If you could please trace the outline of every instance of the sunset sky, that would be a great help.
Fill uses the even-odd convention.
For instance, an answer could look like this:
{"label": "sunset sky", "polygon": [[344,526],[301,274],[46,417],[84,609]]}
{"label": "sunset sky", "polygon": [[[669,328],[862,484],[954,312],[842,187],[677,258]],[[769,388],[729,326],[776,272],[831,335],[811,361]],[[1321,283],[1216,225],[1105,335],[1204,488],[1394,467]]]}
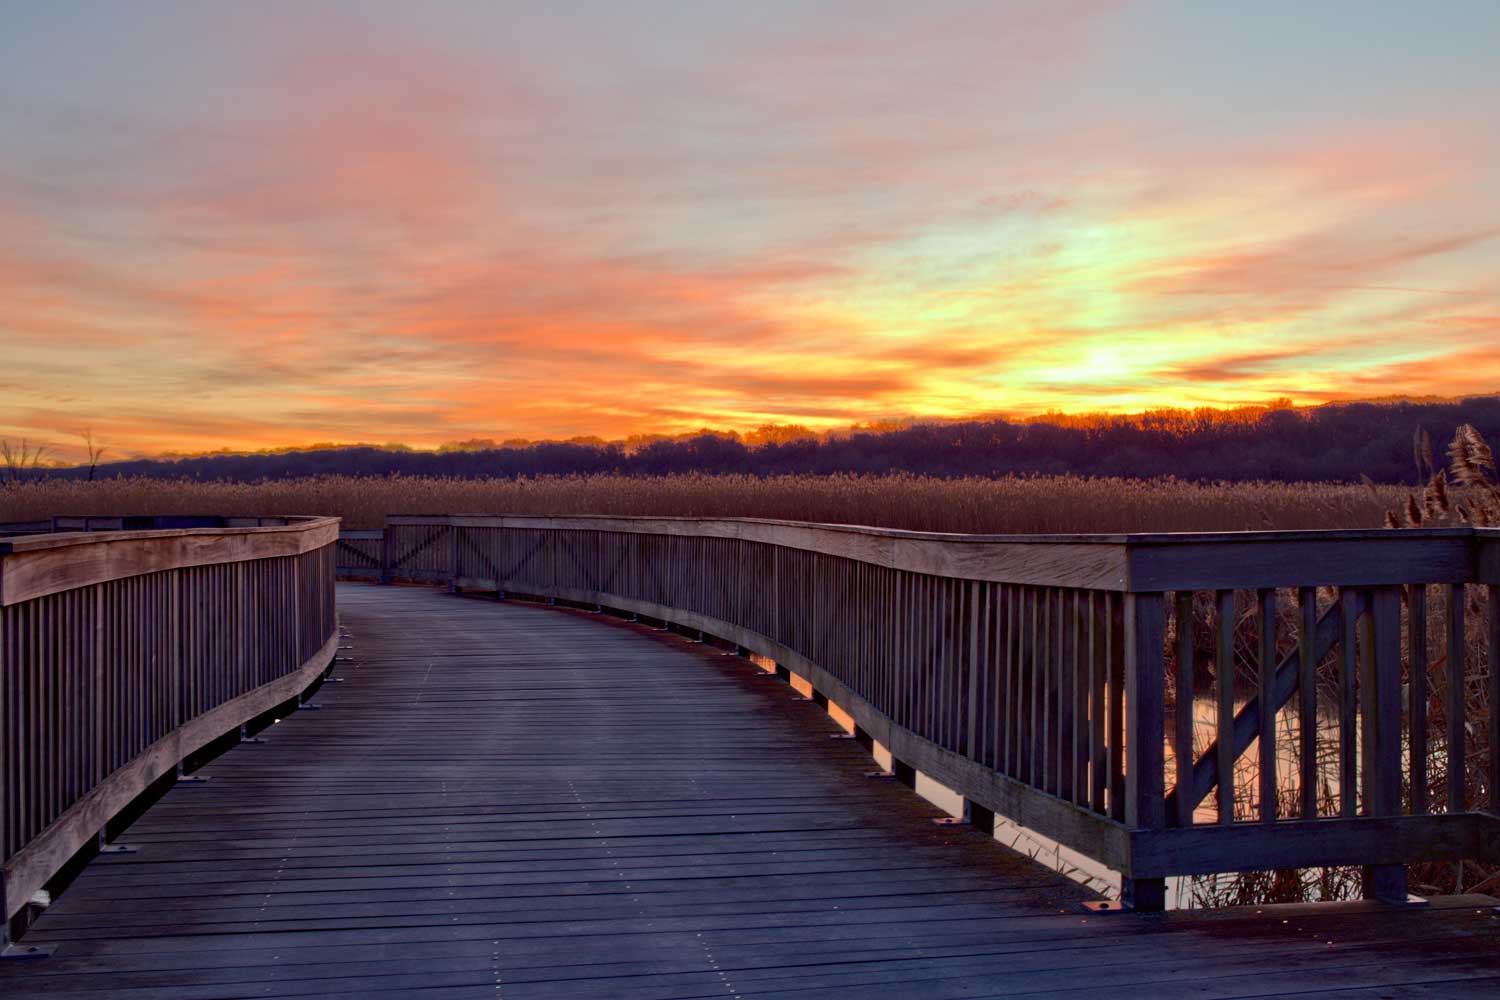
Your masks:
{"label": "sunset sky", "polygon": [[47,3],[0,1],[0,438],[50,441],[64,457],[87,425],[119,455],[329,441],[403,441],[420,447],[468,437],[568,437],[796,422],[821,427],[892,417],[1238,404],[1286,395],[1300,403],[1395,393],[1452,395],[1500,390],[1500,3],[718,3]]}

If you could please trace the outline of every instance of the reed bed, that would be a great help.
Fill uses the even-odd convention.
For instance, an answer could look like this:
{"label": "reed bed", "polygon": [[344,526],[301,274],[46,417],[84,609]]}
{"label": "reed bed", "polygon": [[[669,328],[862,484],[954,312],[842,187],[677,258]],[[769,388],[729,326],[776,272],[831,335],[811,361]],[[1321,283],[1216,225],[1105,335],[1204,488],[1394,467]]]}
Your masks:
{"label": "reed bed", "polygon": [[1016,476],[997,478],[937,478],[912,475],[751,476],[691,474],[659,477],[602,475],[501,479],[324,476],[245,483],[129,478],[94,481],[48,479],[0,487],[0,522],[82,514],[312,514],[341,516],[347,528],[379,528],[388,513],[573,514],[758,517],[937,531],[985,533],[1091,533],[1380,527],[1387,510],[1405,497],[1400,488],[1331,483],[1197,483],[1168,478],[1146,480],[1060,476]]}

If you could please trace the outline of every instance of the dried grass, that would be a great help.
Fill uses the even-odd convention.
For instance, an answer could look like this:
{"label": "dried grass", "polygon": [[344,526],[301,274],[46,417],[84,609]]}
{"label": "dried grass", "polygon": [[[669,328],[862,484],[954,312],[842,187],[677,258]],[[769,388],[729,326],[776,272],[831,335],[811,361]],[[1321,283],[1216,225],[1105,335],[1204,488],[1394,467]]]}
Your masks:
{"label": "dried grass", "polygon": [[223,514],[317,514],[342,516],[347,528],[380,528],[387,513],[461,513],[614,514],[759,517],[955,532],[1012,533],[1139,532],[1378,527],[1383,511],[1398,499],[1399,489],[1326,483],[1191,483],[1169,478],[1153,480],[1066,477],[937,478],[909,475],[755,476],[691,474],[665,477],[563,476],[528,479],[370,478],[323,476],[252,483],[149,479],[51,480],[13,484],[0,490],[0,523],[57,515],[206,513]]}

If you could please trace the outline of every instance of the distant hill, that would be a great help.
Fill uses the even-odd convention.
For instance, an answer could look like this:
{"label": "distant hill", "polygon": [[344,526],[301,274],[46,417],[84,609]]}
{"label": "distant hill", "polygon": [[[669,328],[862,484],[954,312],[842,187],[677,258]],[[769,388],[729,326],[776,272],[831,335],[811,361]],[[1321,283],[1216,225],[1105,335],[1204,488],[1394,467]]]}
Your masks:
{"label": "distant hill", "polygon": [[[1439,458],[1456,425],[1470,422],[1500,447],[1500,395],[1455,400],[1340,403],[1299,409],[1283,404],[1227,410],[1161,410],[1123,416],[1073,416],[1058,414],[1032,419],[928,423],[818,435],[796,429],[767,428],[752,435],[707,432],[676,438],[639,438],[629,441],[509,442],[491,447],[488,441],[463,442],[435,452],[376,446],[332,447],[258,454],[224,454],[112,462],[100,466],[95,475],[254,481],[318,475],[500,477],[601,473],[658,475],[689,472],[771,474],[885,473],[899,471],[940,476],[1026,474],[1143,477],[1173,476],[1191,480],[1352,481],[1365,474],[1378,482],[1412,482],[1417,477],[1412,438],[1419,429],[1428,432]],[[31,475],[71,478],[87,475],[87,469],[40,469]]]}

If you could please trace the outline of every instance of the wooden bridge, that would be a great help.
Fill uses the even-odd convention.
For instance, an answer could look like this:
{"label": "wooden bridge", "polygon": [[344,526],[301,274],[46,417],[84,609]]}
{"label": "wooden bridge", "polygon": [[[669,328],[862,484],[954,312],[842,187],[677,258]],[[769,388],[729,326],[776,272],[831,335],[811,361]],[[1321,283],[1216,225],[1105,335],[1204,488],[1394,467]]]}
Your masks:
{"label": "wooden bridge", "polygon": [[[199,519],[170,527],[101,523],[0,541],[0,885],[13,956],[50,956],[0,964],[4,997],[809,997],[837,992],[935,998],[1038,995],[1416,997],[1500,994],[1500,913],[1488,895],[1454,895],[1406,906],[1408,862],[1500,861],[1496,656],[1500,656],[1500,534],[1472,531],[986,538],[749,521],[594,518],[392,517],[385,532],[339,532],[333,519]],[[1158,913],[1178,875],[1324,865],[1360,866],[1367,901]],[[1135,914],[1088,910],[1099,894],[996,842],[1019,825],[1116,878]],[[954,790],[958,824],[906,787],[932,781]],[[334,575],[422,586],[333,585]]]}

